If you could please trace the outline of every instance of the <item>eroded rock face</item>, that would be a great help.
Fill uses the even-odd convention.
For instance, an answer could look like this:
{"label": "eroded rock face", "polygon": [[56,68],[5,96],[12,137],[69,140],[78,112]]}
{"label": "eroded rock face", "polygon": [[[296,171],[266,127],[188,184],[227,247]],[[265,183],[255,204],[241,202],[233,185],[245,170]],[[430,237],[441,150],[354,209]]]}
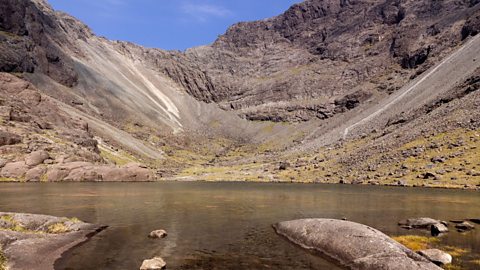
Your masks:
{"label": "eroded rock face", "polygon": [[273,226],[276,232],[285,237],[292,242],[304,248],[324,255],[336,261],[340,264],[350,269],[359,270],[379,269],[392,270],[440,270],[440,268],[426,259],[398,243],[383,233],[373,228],[360,224],[347,221],[328,219],[304,219],[277,223]]}
{"label": "eroded rock face", "polygon": [[40,72],[47,75],[56,81],[67,86],[73,86],[76,82],[78,78],[73,66],[73,61],[59,47],[55,42],[64,43],[68,43],[65,37],[65,32],[58,22],[54,20],[48,14],[53,12],[50,7],[41,1],[19,0],[5,0],[0,2],[0,16],[2,19],[0,22],[0,48],[3,52],[0,56],[0,72]]}
{"label": "eroded rock face", "polygon": [[[284,13],[276,17],[259,21],[235,24],[212,45],[187,50],[186,55],[196,63],[209,76],[214,88],[210,101],[218,102],[225,110],[234,110],[247,119],[277,121],[304,121],[315,118],[324,119],[358,106],[367,99],[353,99],[348,97],[361,90],[369,96],[379,90],[390,93],[401,87],[416,70],[429,65],[443,53],[450,50],[450,46],[461,43],[463,39],[478,33],[479,12],[478,3],[473,4],[468,1],[433,1],[363,0],[359,1],[309,0],[293,6]],[[199,99],[206,100],[201,91],[190,92]]]}

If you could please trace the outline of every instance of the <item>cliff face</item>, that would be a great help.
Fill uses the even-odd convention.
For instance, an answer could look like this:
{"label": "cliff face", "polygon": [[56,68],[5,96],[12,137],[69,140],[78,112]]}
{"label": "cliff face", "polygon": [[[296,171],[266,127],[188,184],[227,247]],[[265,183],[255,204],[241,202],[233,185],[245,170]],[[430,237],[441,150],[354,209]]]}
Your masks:
{"label": "cliff face", "polygon": [[218,102],[224,109],[233,110],[249,119],[256,120],[291,121],[302,121],[314,118],[328,118],[337,113],[352,109],[368,99],[392,93],[408,81],[411,76],[424,70],[456,46],[467,36],[478,32],[479,1],[457,1],[339,0],[309,0],[293,6],[282,15],[262,21],[235,24],[212,45],[188,50],[187,56],[197,62],[205,73],[212,78],[214,90],[211,101]]}

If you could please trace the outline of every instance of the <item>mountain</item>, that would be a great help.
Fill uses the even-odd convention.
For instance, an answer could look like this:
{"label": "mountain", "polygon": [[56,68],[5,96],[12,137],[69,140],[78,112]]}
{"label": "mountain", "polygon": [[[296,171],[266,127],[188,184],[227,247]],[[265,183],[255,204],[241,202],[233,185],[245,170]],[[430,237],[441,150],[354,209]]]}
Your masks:
{"label": "mountain", "polygon": [[[112,41],[97,36],[84,24],[67,14],[53,10],[45,0],[0,0],[0,69],[2,108],[4,119],[1,129],[9,145],[0,147],[4,154],[1,174],[4,179],[28,179],[27,175],[37,174],[36,180],[69,181],[118,179],[135,180],[150,171],[148,178],[173,179],[348,182],[396,183],[467,186],[479,185],[475,170],[480,165],[456,160],[477,158],[478,109],[479,61],[480,0],[408,0],[308,0],[295,5],[279,16],[259,21],[237,23],[210,45],[194,48],[183,52],[146,48],[128,42]],[[48,162],[32,166],[25,163],[29,155],[43,151],[49,154]],[[405,153],[434,141],[449,151],[423,150],[416,157]],[[32,110],[30,101],[25,101],[26,90],[35,92],[40,102],[46,101],[44,110]],[[460,147],[453,141],[437,142],[435,136],[449,137],[444,134],[456,134],[452,140],[464,140]],[[472,148],[464,149],[462,154],[448,158],[465,145]],[[464,173],[456,173],[457,163],[463,163]],[[435,152],[443,162],[432,162]],[[12,168],[19,168],[19,173],[11,175]],[[452,183],[449,178],[461,179]],[[85,175],[89,169],[94,175]]]}

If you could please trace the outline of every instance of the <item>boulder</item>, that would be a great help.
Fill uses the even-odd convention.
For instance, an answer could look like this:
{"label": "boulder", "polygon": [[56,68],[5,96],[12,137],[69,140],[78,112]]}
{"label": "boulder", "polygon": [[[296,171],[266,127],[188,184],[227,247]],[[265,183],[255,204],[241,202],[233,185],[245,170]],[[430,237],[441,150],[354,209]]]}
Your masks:
{"label": "boulder", "polygon": [[164,269],[166,268],[166,264],[164,260],[160,257],[155,257],[155,258],[147,260],[144,260],[140,268],[140,270],[159,270]]}
{"label": "boulder", "polygon": [[361,270],[379,269],[388,270],[440,270],[440,268],[423,257],[419,255],[400,244],[381,232],[368,226],[352,222],[339,220],[327,219],[304,219],[277,223],[273,226],[276,232],[285,237],[292,242],[304,248],[326,256],[344,266],[350,269]]}
{"label": "boulder", "polygon": [[447,226],[445,224],[441,223],[439,223],[431,225],[431,232],[432,236],[437,236],[443,233],[447,233],[449,231]]}
{"label": "boulder", "polygon": [[22,141],[20,136],[17,135],[9,132],[4,131],[0,131],[0,146],[8,145],[12,145],[20,143]]}
{"label": "boulder", "polygon": [[398,224],[401,226],[408,226],[412,228],[428,229],[433,225],[435,225],[441,223],[441,221],[430,218],[412,218],[410,219],[404,220],[399,222]]}
{"label": "boulder", "polygon": [[25,180],[28,182],[37,182],[42,181],[42,179],[46,172],[46,168],[41,166],[37,166],[27,171],[25,176]]}
{"label": "boulder", "polygon": [[468,222],[465,221],[461,223],[455,225],[455,227],[459,232],[463,232],[468,231],[475,229],[475,226],[472,224]]}
{"label": "boulder", "polygon": [[167,232],[164,230],[157,230],[150,232],[149,237],[152,238],[160,239],[161,238],[165,238],[167,236]]}
{"label": "boulder", "polygon": [[30,153],[25,159],[25,162],[27,166],[36,166],[43,163],[46,160],[50,158],[48,152],[41,150]]}
{"label": "boulder", "polygon": [[451,264],[453,259],[451,255],[447,253],[437,249],[429,249],[427,250],[422,250],[418,252],[420,255],[426,258],[437,265],[442,266],[447,264]]}
{"label": "boulder", "polygon": [[8,163],[3,167],[1,171],[1,175],[4,177],[11,178],[20,178],[24,176],[28,169],[28,167],[25,163],[24,161],[17,161],[19,162],[14,162]]}

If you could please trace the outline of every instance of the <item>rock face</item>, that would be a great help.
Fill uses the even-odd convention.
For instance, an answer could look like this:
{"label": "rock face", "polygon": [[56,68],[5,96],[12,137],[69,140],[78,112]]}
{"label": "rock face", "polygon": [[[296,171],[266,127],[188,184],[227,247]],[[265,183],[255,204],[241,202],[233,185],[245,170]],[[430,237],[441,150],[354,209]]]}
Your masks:
{"label": "rock face", "polygon": [[386,235],[377,230],[367,226],[353,222],[328,219],[306,219],[282,222],[273,225],[276,232],[285,237],[292,242],[306,249],[317,252],[334,260],[349,269],[358,270],[377,269],[394,270],[419,270],[424,269],[439,270],[442,269],[412,251],[396,242]]}
{"label": "rock face", "polygon": [[144,260],[140,268],[140,270],[159,270],[164,269],[166,268],[166,264],[164,260],[160,257],[155,257],[155,258],[147,260]]}
{"label": "rock face", "polygon": [[449,254],[437,249],[430,249],[426,250],[422,250],[418,252],[418,253],[426,258],[432,262],[440,266],[453,263],[452,262],[453,257]]}
{"label": "rock face", "polygon": [[87,240],[91,237],[105,228],[101,226],[85,223],[75,219],[62,218],[50,216],[14,213],[0,213],[0,246],[2,246],[2,251],[8,262],[7,269],[26,269],[53,270],[55,261],[60,258],[63,253],[73,247]]}
{"label": "rock face", "polygon": [[[322,119],[329,118],[338,113],[350,110],[360,105],[378,92],[391,93],[404,84],[406,78],[415,73],[414,69],[421,70],[453,45],[458,44],[467,37],[479,32],[479,14],[478,2],[465,1],[367,0],[346,1],[332,0],[308,0],[293,6],[284,13],[276,17],[260,21],[235,24],[211,46],[205,46],[188,50],[186,55],[195,62],[201,63],[200,67],[211,79],[214,89],[211,100],[220,104],[224,109],[237,111],[241,115],[251,120],[302,121],[318,118]],[[196,96],[202,100],[206,97]]]}
{"label": "rock face", "polygon": [[430,229],[431,226],[434,225],[441,223],[441,221],[430,218],[411,218],[413,219],[409,219],[402,221],[401,220],[398,224],[401,226],[406,226],[414,228],[426,229]]}

